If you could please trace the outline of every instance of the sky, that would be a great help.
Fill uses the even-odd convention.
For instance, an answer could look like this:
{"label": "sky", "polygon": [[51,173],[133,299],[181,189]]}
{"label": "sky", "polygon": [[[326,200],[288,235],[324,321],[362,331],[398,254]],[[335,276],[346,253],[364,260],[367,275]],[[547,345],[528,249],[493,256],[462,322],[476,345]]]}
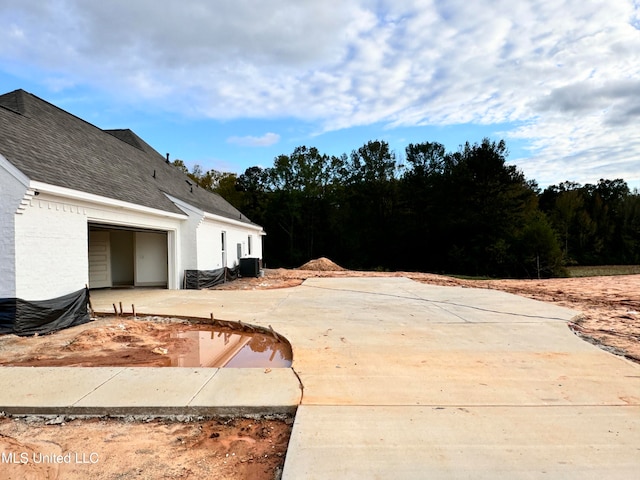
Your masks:
{"label": "sky", "polygon": [[207,169],[239,173],[252,166],[271,167],[276,156],[293,152],[297,146],[315,147],[330,155],[347,154],[371,140],[386,140],[402,164],[408,143],[440,142],[452,153],[465,143],[505,139],[509,150],[508,159],[542,187],[562,182],[597,183],[599,179],[624,178],[632,189],[640,187],[640,0],[161,0],[0,0],[0,94],[22,88],[101,128],[130,128],[162,154]]}

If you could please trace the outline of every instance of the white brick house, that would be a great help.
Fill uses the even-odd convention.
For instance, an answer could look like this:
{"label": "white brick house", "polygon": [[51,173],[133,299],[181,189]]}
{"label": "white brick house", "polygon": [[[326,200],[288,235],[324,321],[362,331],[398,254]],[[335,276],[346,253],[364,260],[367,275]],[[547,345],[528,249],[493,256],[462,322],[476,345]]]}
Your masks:
{"label": "white brick house", "polygon": [[213,270],[237,265],[241,257],[262,257],[262,227],[253,223],[218,195],[202,189],[130,130],[102,130],[23,90],[0,95],[0,298],[21,298],[31,300],[55,298],[83,288],[87,284],[92,288],[119,286],[158,286],[173,289],[181,288],[185,270]]}

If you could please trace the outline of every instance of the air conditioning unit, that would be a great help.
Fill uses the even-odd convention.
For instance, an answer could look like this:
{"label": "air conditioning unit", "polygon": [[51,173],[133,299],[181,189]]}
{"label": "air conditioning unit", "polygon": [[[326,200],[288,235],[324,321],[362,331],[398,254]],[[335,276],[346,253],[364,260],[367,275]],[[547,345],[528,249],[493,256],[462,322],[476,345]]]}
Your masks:
{"label": "air conditioning unit", "polygon": [[240,277],[259,277],[262,263],[260,258],[250,257],[246,257],[244,258],[240,258]]}

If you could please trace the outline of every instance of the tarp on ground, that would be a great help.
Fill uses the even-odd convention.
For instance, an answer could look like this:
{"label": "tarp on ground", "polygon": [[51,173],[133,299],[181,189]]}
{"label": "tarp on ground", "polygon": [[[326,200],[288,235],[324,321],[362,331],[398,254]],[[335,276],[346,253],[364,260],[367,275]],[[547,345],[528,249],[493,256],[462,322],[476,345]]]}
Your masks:
{"label": "tarp on ground", "polygon": [[185,289],[204,289],[213,287],[219,284],[237,279],[239,274],[239,267],[231,268],[226,267],[214,270],[185,270]]}
{"label": "tarp on ground", "polygon": [[48,300],[36,301],[29,301],[17,298],[8,298],[0,299],[0,334],[12,333],[21,336],[42,335],[89,322],[91,320],[88,308],[89,300],[89,290],[86,288],[61,297]]}

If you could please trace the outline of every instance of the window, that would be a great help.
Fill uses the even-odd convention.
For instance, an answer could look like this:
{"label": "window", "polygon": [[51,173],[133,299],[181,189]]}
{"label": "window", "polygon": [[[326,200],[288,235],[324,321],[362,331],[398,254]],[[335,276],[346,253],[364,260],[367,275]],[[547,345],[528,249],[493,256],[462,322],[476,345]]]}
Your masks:
{"label": "window", "polygon": [[248,250],[248,255],[250,256],[252,253],[252,237],[250,234],[248,237],[248,242],[247,246]]}
{"label": "window", "polygon": [[222,266],[223,268],[227,267],[227,263],[226,242],[226,232],[222,230],[221,235],[221,254]]}

